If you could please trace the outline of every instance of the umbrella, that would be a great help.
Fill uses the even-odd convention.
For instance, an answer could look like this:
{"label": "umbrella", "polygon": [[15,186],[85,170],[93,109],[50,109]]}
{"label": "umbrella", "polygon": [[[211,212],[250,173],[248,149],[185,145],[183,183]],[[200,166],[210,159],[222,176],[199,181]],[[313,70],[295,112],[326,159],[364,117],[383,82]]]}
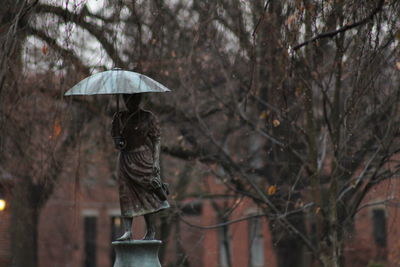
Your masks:
{"label": "umbrella", "polygon": [[152,92],[167,92],[171,90],[154,80],[142,74],[130,71],[126,71],[115,67],[115,69],[94,74],[81,81],[66,92],[65,95],[84,95],[107,94],[128,94]]}

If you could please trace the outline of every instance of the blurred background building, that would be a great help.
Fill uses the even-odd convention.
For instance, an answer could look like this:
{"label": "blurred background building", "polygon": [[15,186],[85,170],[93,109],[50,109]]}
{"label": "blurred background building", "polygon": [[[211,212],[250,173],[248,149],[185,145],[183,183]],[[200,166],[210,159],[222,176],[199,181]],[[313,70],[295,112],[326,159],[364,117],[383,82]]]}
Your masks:
{"label": "blurred background building", "polygon": [[[194,198],[184,201],[180,206],[161,213],[158,234],[158,238],[166,236],[160,255],[163,266],[222,267],[277,267],[276,255],[277,251],[272,240],[268,224],[263,216],[257,217],[260,213],[256,207],[244,199],[224,197],[211,199]],[[40,218],[39,229],[39,267],[58,266],[106,267],[112,266],[115,256],[110,243],[122,234],[122,230],[116,184],[111,174],[105,175],[100,169],[95,177],[82,178],[80,189],[76,190],[76,184],[67,179],[60,181],[60,186],[46,205]],[[388,191],[397,192],[398,180],[380,184],[378,189],[368,195],[357,216],[353,228],[347,231],[345,250],[346,266],[360,267],[369,266],[397,266],[400,262],[400,242],[398,238],[400,227],[398,215],[398,207],[391,205],[385,196]],[[13,185],[13,180],[10,175],[2,172],[0,198],[6,202],[5,208],[1,203],[0,210],[0,266],[11,266],[10,230],[11,216],[13,199],[9,192]],[[144,234],[144,223],[142,217],[134,220],[135,238],[140,239]],[[216,205],[228,205],[231,210],[223,220]],[[217,193],[224,187],[209,176],[208,182]],[[174,220],[171,228],[162,229],[161,220]],[[303,267],[311,265],[312,255],[306,255]],[[313,226],[308,224],[308,231],[313,231]],[[165,229],[169,233],[160,233]],[[247,220],[236,221],[247,217]]]}

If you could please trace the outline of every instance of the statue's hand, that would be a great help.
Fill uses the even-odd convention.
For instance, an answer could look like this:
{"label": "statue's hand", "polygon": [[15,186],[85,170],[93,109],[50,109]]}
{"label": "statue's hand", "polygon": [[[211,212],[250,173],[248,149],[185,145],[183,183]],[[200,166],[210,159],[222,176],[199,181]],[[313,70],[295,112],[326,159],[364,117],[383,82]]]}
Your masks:
{"label": "statue's hand", "polygon": [[162,201],[164,201],[167,199],[167,195],[169,194],[168,186],[166,184],[162,183],[159,177],[155,177],[150,181],[150,185],[152,188],[152,192],[154,192],[157,197]]}
{"label": "statue's hand", "polygon": [[118,136],[113,138],[114,140],[115,147],[120,150],[122,150],[126,147],[127,143],[126,145],[126,141],[122,136]]}
{"label": "statue's hand", "polygon": [[153,174],[157,176],[160,174],[160,167],[158,165],[154,165],[153,168]]}

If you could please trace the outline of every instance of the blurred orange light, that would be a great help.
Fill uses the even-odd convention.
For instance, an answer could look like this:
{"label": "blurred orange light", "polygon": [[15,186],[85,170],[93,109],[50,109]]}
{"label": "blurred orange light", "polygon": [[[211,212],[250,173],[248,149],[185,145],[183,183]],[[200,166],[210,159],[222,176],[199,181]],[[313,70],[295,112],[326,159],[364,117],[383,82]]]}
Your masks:
{"label": "blurred orange light", "polygon": [[0,199],[0,211],[3,211],[6,207],[6,201],[4,199]]}

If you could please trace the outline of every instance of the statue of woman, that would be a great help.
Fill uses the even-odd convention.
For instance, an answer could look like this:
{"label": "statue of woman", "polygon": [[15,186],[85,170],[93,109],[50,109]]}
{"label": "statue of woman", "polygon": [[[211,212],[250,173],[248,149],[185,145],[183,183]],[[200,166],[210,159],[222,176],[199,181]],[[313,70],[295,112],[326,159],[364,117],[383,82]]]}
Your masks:
{"label": "statue of woman", "polygon": [[141,98],[142,94],[126,94],[122,96],[128,111],[117,112],[114,116],[112,124],[112,134],[116,148],[120,150],[118,161],[118,179],[120,203],[122,221],[125,233],[116,240],[123,241],[132,239],[132,225],[133,217],[144,215],[147,231],[144,240],[153,240],[155,236],[154,214],[159,211],[170,207],[167,199],[168,189],[166,184],[161,182],[159,161],[160,149],[160,130],[157,119],[151,112],[143,110],[140,106]]}

